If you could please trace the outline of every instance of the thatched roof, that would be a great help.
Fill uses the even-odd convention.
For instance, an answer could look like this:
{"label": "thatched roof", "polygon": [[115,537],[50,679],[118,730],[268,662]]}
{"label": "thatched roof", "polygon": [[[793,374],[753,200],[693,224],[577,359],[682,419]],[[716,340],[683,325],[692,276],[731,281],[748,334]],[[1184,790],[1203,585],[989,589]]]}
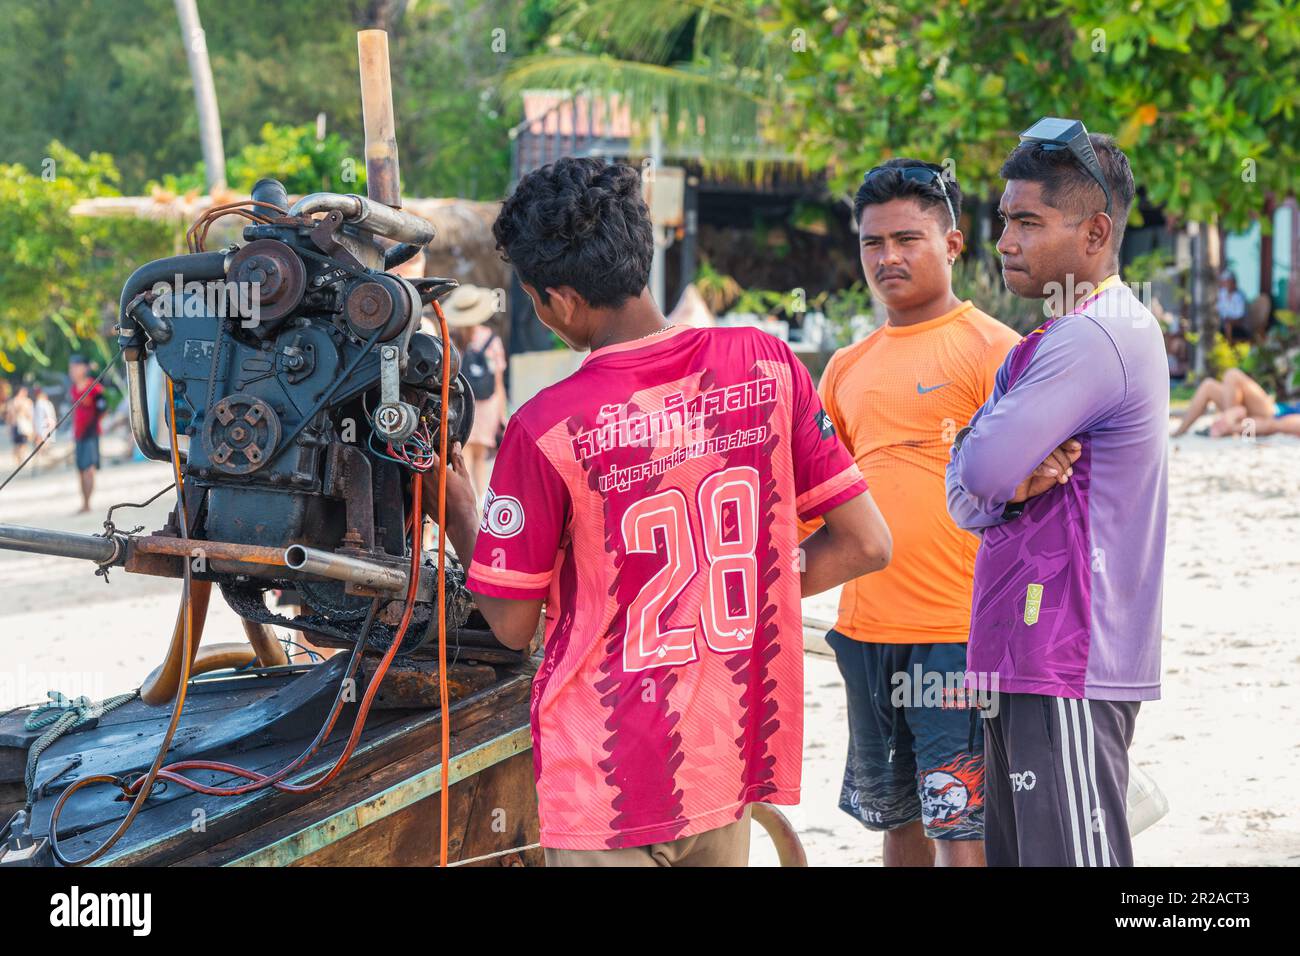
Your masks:
{"label": "thatched roof", "polygon": [[[489,287],[505,287],[507,272],[496,251],[491,227],[501,204],[449,198],[410,198],[403,201],[403,208],[428,220],[435,227],[436,237],[426,250],[427,262],[426,274],[447,276]],[[248,198],[240,193],[226,192],[215,197],[193,194],[178,195],[160,191],[151,196],[91,198],[76,203],[71,210],[74,215],[95,217],[128,216],[174,223],[179,228],[187,227],[200,213],[215,203],[226,203]],[[230,217],[226,222],[236,237],[241,224],[238,218]],[[218,238],[209,248],[222,241]]]}
{"label": "thatched roof", "polygon": [[508,288],[508,269],[496,249],[491,227],[499,212],[500,202],[478,202],[454,199],[410,199],[403,201],[403,207],[427,220],[435,227],[436,237],[426,249],[425,275],[445,276],[488,288]]}

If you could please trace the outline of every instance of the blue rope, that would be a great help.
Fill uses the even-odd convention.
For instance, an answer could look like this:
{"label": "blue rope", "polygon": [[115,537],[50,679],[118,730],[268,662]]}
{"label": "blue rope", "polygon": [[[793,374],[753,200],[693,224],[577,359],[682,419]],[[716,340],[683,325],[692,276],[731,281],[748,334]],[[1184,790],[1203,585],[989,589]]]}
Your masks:
{"label": "blue rope", "polygon": [[109,698],[98,704],[83,696],[73,699],[52,690],[47,692],[48,702],[37,706],[24,721],[24,728],[30,731],[48,727],[44,734],[33,743],[29,751],[24,780],[27,793],[26,803],[29,810],[32,804],[36,771],[39,759],[44,751],[66,733],[78,727],[97,720],[101,716],[135,699],[138,695],[138,691]]}

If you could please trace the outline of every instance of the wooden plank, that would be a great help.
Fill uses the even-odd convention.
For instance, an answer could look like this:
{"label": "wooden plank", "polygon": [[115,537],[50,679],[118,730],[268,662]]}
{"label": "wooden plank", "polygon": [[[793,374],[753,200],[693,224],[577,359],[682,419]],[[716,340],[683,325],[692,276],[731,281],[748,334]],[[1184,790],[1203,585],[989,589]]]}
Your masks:
{"label": "wooden plank", "polygon": [[[450,789],[448,860],[453,863],[534,844],[540,839],[531,750],[527,750],[458,782]],[[293,866],[434,866],[438,864],[439,800],[430,796],[295,862]],[[544,865],[544,854],[537,848],[468,864],[472,866]]]}
{"label": "wooden plank", "polygon": [[[420,661],[406,661],[400,668],[395,666],[386,674],[382,687],[375,697],[373,707],[378,710],[395,709],[436,708],[440,706],[440,681],[436,662]],[[447,676],[449,699],[455,701],[485,688],[497,680],[495,668],[485,665],[473,665],[462,663],[448,665]]]}
{"label": "wooden plank", "polygon": [[[334,785],[312,803],[294,808],[274,819],[251,825],[247,830],[184,858],[183,865],[216,865],[242,859],[256,863],[255,855],[268,856],[265,850],[278,842],[283,845],[275,851],[280,862],[292,863],[308,859],[319,863],[313,853],[345,842],[349,845],[334,851],[350,858],[355,853],[364,856],[372,851],[354,849],[354,844],[369,845],[372,835],[381,848],[393,833],[407,833],[408,818],[425,819],[430,807],[434,816],[433,843],[436,847],[438,800],[426,798],[438,792],[436,778],[417,791],[409,786],[422,775],[440,777],[439,749],[436,740],[434,745],[397,760],[346,785]],[[514,733],[528,734],[528,702],[526,694],[498,710],[495,715],[462,727],[451,739],[453,755],[462,755]],[[410,806],[397,806],[401,798],[394,793],[405,786],[418,811],[405,815]],[[453,835],[465,829],[452,818]],[[527,747],[530,741],[525,737],[516,747]],[[403,821],[385,822],[393,816],[403,816]],[[430,843],[427,831],[420,841]]]}
{"label": "wooden plank", "polygon": [[[101,862],[116,865],[164,865],[184,859],[286,814],[303,805],[348,788],[387,765],[436,744],[440,733],[438,712],[411,715],[393,711],[394,719],[386,726],[369,727],[345,771],[320,793],[301,795],[269,790],[230,798],[210,798],[188,792],[157,807],[148,807],[136,818],[137,827],[147,820],[142,830],[133,829]],[[499,683],[454,705],[452,715],[453,728],[469,727],[507,706],[527,700],[531,678],[529,674],[513,674]],[[77,839],[65,841],[67,852],[80,855],[111,833],[116,822],[100,825]],[[309,766],[314,769],[300,773],[295,779],[309,779],[331,763],[342,747],[342,740],[326,745]],[[273,761],[256,761],[263,752],[249,751],[240,762],[262,772],[271,772],[286,761],[278,755]],[[198,835],[190,830],[193,809],[202,807],[206,812],[206,831]],[[309,738],[297,742],[292,757],[307,744]],[[372,711],[371,722],[378,716]]]}
{"label": "wooden plank", "polygon": [[[440,811],[437,799],[425,799],[343,838],[316,852],[293,862],[290,866],[345,866],[430,867],[438,864],[439,851]],[[449,806],[449,829],[454,834],[462,834],[456,841],[458,845],[467,826],[474,793],[478,788],[480,773],[454,784],[450,792],[452,800]]]}
{"label": "wooden plank", "polygon": [[[540,834],[534,772],[533,755],[531,749],[476,776],[481,778],[462,843],[453,859],[466,860],[514,848],[530,846],[539,842]],[[476,866],[544,866],[544,853],[539,847],[518,853],[470,864]]]}
{"label": "wooden plank", "polygon": [[[286,839],[282,839],[236,862],[240,865],[400,865],[434,866],[438,861],[438,839],[441,831],[440,818],[441,767],[437,751],[427,751],[383,774],[383,788],[362,798],[351,796],[351,804]],[[453,862],[461,858],[476,808],[475,798],[482,786],[481,779],[490,776],[500,764],[496,755],[503,753],[526,757],[531,765],[530,746],[526,712],[522,706],[478,725],[467,736],[479,741],[476,746],[464,739],[453,739],[451,800],[448,807],[449,831],[448,859]],[[491,762],[475,761],[462,768],[461,762],[481,751],[492,751]],[[391,849],[390,840],[405,840],[401,848]],[[495,844],[493,849],[507,849],[509,845]],[[535,800],[531,813],[536,816]]]}

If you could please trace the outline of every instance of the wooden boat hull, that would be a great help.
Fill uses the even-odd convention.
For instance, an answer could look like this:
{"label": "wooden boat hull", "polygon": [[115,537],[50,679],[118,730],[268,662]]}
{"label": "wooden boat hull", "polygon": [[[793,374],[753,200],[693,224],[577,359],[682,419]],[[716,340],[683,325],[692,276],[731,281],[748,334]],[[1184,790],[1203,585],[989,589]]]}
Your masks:
{"label": "wooden boat hull", "polygon": [[[151,798],[124,837],[96,863],[109,866],[330,865],[426,866],[438,863],[441,778],[441,715],[436,709],[374,708],[351,761],[328,786],[307,795],[269,789],[233,797],[206,796],[169,783]],[[491,856],[480,865],[541,865],[539,849],[517,850],[538,843],[538,827],[529,723],[532,666],[495,667],[495,678],[452,702],[448,862]],[[313,738],[332,696],[328,662],[313,682],[298,668],[268,668],[253,677],[235,676],[193,682],[170,758],[203,756],[270,773],[297,756]],[[40,756],[30,830],[38,838],[46,834],[53,805],[68,782],[110,766],[115,774],[145,768],[170,711],[151,708],[136,700],[102,717],[98,726],[69,733]],[[115,788],[102,785],[81,790],[68,801],[59,820],[60,849],[73,858],[85,856],[106,839],[127,811]],[[21,730],[26,709],[0,717],[0,784],[18,778],[33,732]],[[330,739],[305,769],[291,776],[293,782],[312,779],[334,762],[352,725],[356,704],[346,704]],[[206,783],[235,785],[236,779],[202,771],[192,775]]]}

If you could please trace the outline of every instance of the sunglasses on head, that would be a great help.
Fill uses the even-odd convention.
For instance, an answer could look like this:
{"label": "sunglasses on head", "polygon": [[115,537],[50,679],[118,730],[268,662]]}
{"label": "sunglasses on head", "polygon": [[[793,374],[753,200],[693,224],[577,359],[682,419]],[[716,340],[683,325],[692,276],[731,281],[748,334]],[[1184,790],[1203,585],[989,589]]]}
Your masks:
{"label": "sunglasses on head", "polygon": [[1020,135],[1020,141],[1032,143],[1047,151],[1068,150],[1079,164],[1089,173],[1102,189],[1106,199],[1105,212],[1110,216],[1112,209],[1112,195],[1086,129],[1082,121],[1050,117],[1041,119]]}
{"label": "sunglasses on head", "polygon": [[864,177],[864,181],[882,173],[896,173],[904,180],[924,184],[932,184],[937,182],[950,215],[953,231],[958,228],[955,212],[946,187],[944,172],[925,166],[892,167],[884,166],[878,166],[869,171]]}

